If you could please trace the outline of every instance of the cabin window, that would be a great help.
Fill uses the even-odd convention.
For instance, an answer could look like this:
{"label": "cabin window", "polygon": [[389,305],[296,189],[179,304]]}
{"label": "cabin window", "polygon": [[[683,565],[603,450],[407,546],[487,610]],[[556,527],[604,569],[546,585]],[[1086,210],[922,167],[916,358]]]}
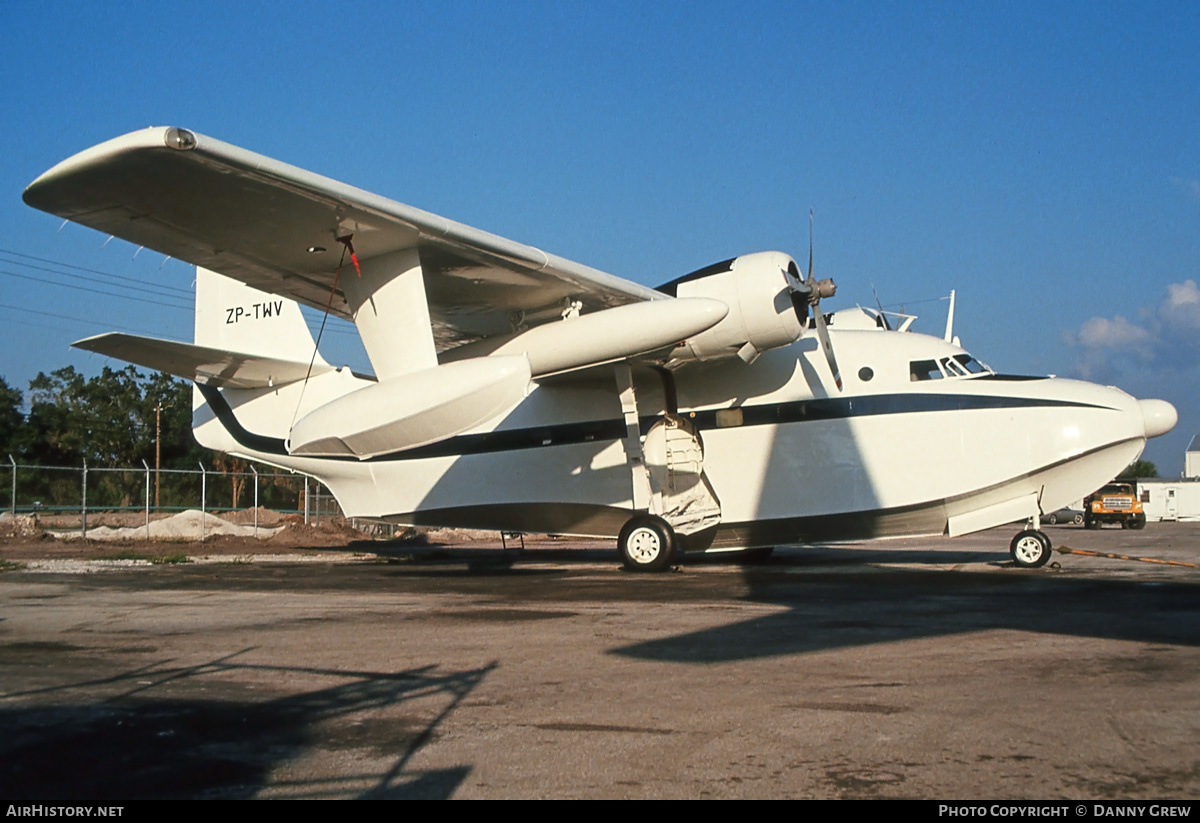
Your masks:
{"label": "cabin window", "polygon": [[910,362],[910,380],[914,382],[932,380],[942,379],[944,375],[935,360],[921,360]]}
{"label": "cabin window", "polygon": [[859,371],[858,374],[859,379],[863,382],[870,381],[874,375],[873,369],[867,366],[863,366]]}
{"label": "cabin window", "polygon": [[716,411],[716,424],[719,428],[739,426],[743,425],[743,412],[741,408],[735,408],[733,409],[722,409]]}

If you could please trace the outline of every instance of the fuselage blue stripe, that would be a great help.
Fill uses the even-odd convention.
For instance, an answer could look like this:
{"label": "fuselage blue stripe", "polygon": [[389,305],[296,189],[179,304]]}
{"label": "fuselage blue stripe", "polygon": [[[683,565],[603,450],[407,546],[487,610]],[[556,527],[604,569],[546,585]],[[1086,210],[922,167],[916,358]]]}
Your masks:
{"label": "fuselage blue stripe", "polygon": [[[816,399],[740,407],[743,427],[834,420],[897,414],[1053,407],[1110,408],[1081,402],[1037,398],[948,394],[909,394],[905,393]],[[619,419],[556,424],[457,436],[435,443],[401,452],[374,457],[362,462],[409,460],[501,452],[622,439],[625,435],[625,423]],[[220,422],[240,445],[259,453],[284,456],[288,454],[284,440],[248,432],[240,423],[225,399],[216,388],[200,385],[200,391]],[[701,431],[717,428],[717,409],[681,413]],[[640,424],[643,434],[662,417],[657,415],[641,417]],[[358,461],[355,457],[338,455],[311,459]]]}

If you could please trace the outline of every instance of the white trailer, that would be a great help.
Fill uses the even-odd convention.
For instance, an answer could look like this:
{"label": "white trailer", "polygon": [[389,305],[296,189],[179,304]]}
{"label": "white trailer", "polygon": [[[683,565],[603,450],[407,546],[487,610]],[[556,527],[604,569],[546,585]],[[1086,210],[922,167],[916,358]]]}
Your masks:
{"label": "white trailer", "polygon": [[1183,479],[1157,479],[1138,479],[1137,484],[1138,494],[1143,506],[1147,521],[1200,521],[1200,479],[1195,478]]}

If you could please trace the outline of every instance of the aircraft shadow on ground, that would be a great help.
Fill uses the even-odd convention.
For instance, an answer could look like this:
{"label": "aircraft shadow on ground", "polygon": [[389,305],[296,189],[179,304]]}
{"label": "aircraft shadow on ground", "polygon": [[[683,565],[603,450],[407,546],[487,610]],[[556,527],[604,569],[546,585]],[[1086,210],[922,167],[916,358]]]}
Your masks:
{"label": "aircraft shadow on ground", "polygon": [[[445,566],[453,574],[490,573],[508,570],[523,574],[554,574],[553,570],[537,567],[537,561],[552,561],[557,564],[621,563],[615,546],[580,548],[569,545],[526,549],[415,542],[352,541],[344,547],[313,547],[322,552],[354,555],[369,554],[378,556],[381,563],[394,568],[410,566],[419,568]],[[804,566],[815,563],[889,563],[954,565],[1006,561],[1009,556],[1007,552],[960,551],[874,548],[808,545],[786,549],[786,554],[776,554],[770,564],[775,568]],[[691,553],[680,561],[686,567],[712,565],[757,565],[738,552],[705,555]]]}
{"label": "aircraft shadow on ground", "polygon": [[[787,607],[787,611],[700,631],[665,637],[612,650],[613,654],[635,658],[690,663],[735,661],[994,630],[1005,630],[1200,647],[1200,592],[1195,581],[1087,579],[1055,577],[1053,571],[1029,572],[1014,569],[967,573],[927,570],[827,570],[808,576],[797,574],[786,564],[747,569],[743,577],[750,588],[745,600]],[[893,552],[866,552],[866,557],[885,554],[912,562],[913,553],[901,550]]]}
{"label": "aircraft shadow on ground", "polygon": [[[779,613],[681,635],[670,635],[670,626],[663,626],[663,638],[612,650],[621,656],[687,663],[735,661],[993,630],[1009,630],[1200,647],[1200,582],[1190,570],[1150,578],[1070,578],[1053,569],[1027,570],[1013,568],[1007,551],[928,549],[871,545],[832,546],[819,544],[784,548],[766,563],[744,566],[740,579],[749,587],[741,599],[785,608]],[[570,564],[617,563],[614,550],[533,550],[525,555],[497,550],[433,547],[416,551],[411,559],[388,567],[388,574],[441,575],[470,588],[472,579],[501,575],[514,579],[555,576],[564,598],[573,599]],[[740,563],[735,554],[688,559],[681,575],[629,575],[625,585],[618,581],[605,594],[615,601],[711,599],[710,576],[688,574],[689,569]],[[540,559],[551,559],[554,567],[538,567]],[[523,589],[512,589],[509,596],[521,598]]]}
{"label": "aircraft shadow on ground", "polygon": [[[178,667],[160,663],[97,680],[5,695],[10,701],[38,697],[38,704],[0,708],[0,727],[6,730],[0,749],[0,797],[37,799],[254,798],[268,788],[270,797],[448,798],[472,770],[468,765],[436,770],[411,769],[411,758],[433,737],[438,726],[497,664],[458,672],[441,672],[429,667],[397,672],[348,671],[253,665],[235,661],[249,649],[198,666]],[[250,702],[155,697],[155,691],[169,685],[174,690],[194,679],[240,671],[327,676],[344,681],[330,687],[271,700]],[[378,771],[365,770],[314,780],[278,781],[276,770],[315,746],[328,745],[332,737],[336,748],[370,750],[390,763]],[[375,729],[375,712],[411,701],[432,699],[444,706],[430,721],[427,710],[417,722],[408,714],[402,723],[384,721]],[[85,702],[69,702],[73,693],[108,692],[115,688],[118,693]]]}

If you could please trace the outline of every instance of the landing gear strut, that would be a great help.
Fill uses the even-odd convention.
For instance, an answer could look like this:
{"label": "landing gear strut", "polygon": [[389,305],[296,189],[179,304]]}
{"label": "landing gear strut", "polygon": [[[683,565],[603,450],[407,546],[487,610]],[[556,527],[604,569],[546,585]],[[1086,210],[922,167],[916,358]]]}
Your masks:
{"label": "landing gear strut", "polygon": [[1036,568],[1044,566],[1052,556],[1052,545],[1048,536],[1039,530],[1027,529],[1017,534],[1010,543],[1010,553],[1016,566],[1028,568]]}

